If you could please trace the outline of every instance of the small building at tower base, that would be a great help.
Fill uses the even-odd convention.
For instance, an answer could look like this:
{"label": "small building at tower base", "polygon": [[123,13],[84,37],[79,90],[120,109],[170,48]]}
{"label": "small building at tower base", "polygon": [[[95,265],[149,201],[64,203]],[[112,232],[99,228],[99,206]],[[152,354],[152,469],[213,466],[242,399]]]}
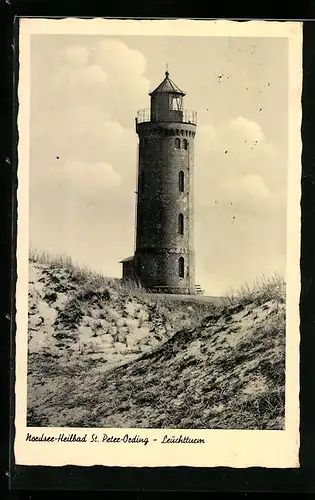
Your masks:
{"label": "small building at tower base", "polygon": [[122,275],[123,279],[133,279],[135,278],[134,265],[134,256],[130,256],[130,257],[124,259],[119,262],[122,264]]}

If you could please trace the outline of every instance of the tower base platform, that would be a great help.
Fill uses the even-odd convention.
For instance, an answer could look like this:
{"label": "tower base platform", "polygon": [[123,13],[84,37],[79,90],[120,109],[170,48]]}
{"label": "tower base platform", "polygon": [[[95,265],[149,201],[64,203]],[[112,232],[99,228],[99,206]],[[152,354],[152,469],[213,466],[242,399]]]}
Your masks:
{"label": "tower base platform", "polygon": [[161,286],[147,287],[147,290],[152,293],[161,294],[166,294],[187,295],[203,295],[204,293],[200,286],[198,285],[197,285],[193,288],[176,287],[168,286]]}

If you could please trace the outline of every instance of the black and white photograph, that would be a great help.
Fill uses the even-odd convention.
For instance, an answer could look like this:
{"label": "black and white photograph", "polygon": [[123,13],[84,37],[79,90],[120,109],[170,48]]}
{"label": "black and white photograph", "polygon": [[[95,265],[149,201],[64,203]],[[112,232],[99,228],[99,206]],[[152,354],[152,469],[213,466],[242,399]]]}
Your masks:
{"label": "black and white photograph", "polygon": [[[18,274],[17,331],[17,405],[21,405],[21,430],[16,430],[20,448],[51,436],[53,443],[101,442],[97,454],[107,453],[112,442],[130,443],[128,450],[116,447],[113,457],[135,454],[137,464],[153,445],[172,443],[179,446],[151,452],[180,466],[183,455],[200,455],[206,466],[206,446],[213,448],[212,431],[216,431],[216,447],[220,448],[220,435],[234,450],[224,463],[224,449],[217,449],[220,465],[228,465],[242,453],[242,431],[247,431],[246,443],[257,438],[260,444],[252,465],[298,465],[298,344],[300,157],[301,29],[299,23],[238,22],[162,21],[66,20],[24,20],[26,37],[21,29],[19,96]],[[270,439],[284,448],[266,459],[261,448]],[[88,451],[72,447],[71,457]],[[45,461],[50,451],[46,442]]]}

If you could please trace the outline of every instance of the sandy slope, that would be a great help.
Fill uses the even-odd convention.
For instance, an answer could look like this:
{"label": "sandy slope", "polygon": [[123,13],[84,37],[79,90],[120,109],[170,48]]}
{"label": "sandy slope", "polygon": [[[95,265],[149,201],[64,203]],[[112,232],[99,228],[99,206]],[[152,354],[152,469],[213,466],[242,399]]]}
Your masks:
{"label": "sandy slope", "polygon": [[91,276],[73,272],[66,267],[35,263],[31,262],[29,270],[29,323],[28,327],[29,343],[29,354],[43,354],[59,357],[66,355],[79,356],[88,359],[104,361],[108,364],[116,365],[120,360],[133,359],[169,338],[178,328],[191,325],[191,312],[204,315],[215,307],[210,303],[201,304],[194,301],[181,309],[173,300],[169,302],[144,293],[137,296],[131,296],[122,289],[117,291],[112,283],[95,282]]}
{"label": "sandy slope", "polygon": [[281,428],[283,424],[284,400],[284,342],[285,308],[284,301],[266,298],[264,303],[242,305],[219,310],[209,305],[209,310],[201,310],[205,319],[195,326],[189,318],[201,313],[186,302],[184,308],[157,307],[154,299],[122,297],[109,287],[89,288],[69,274],[69,270],[37,264],[31,264],[30,289],[28,388],[28,425],[120,427],[241,428]]}

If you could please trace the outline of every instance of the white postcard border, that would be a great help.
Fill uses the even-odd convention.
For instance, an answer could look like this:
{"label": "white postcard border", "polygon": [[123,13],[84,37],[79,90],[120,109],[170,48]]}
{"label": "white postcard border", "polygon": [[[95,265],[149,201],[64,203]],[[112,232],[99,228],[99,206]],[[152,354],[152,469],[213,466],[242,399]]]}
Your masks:
{"label": "white postcard border", "polygon": [[[138,467],[173,466],[210,467],[223,466],[242,468],[257,466],[277,468],[299,467],[299,362],[300,220],[301,144],[300,130],[301,124],[302,51],[302,23],[253,21],[248,22],[192,20],[169,20],[59,19],[25,19],[20,21],[20,63],[18,93],[19,104],[18,121],[19,138],[18,149],[18,203],[16,321],[16,379],[15,390],[16,404],[14,453],[16,465],[44,465],[48,466],[81,465],[134,466]],[[287,303],[286,362],[286,414],[285,431],[200,430],[166,429],[122,429],[26,428],[27,387],[28,261],[29,237],[29,162],[30,140],[29,122],[30,110],[30,41],[33,34],[54,34],[128,35],[195,36],[283,37],[289,39],[290,76],[289,81],[289,149],[288,178],[287,243]],[[40,437],[43,433],[48,436],[69,435],[74,433],[87,439],[86,443],[55,442],[26,442],[27,432]],[[162,444],[165,435],[177,437],[187,435],[191,438],[204,438],[205,444]],[[122,437],[126,435],[150,440],[148,444],[101,442],[104,435]],[[93,434],[99,436],[100,442],[89,443]]]}

